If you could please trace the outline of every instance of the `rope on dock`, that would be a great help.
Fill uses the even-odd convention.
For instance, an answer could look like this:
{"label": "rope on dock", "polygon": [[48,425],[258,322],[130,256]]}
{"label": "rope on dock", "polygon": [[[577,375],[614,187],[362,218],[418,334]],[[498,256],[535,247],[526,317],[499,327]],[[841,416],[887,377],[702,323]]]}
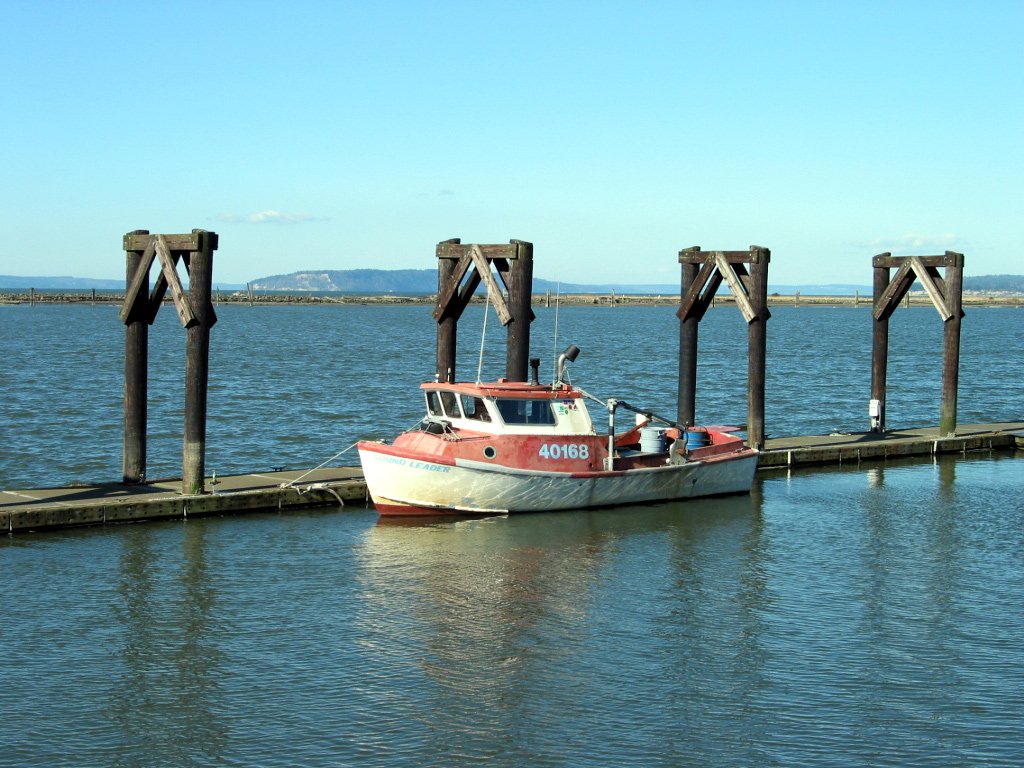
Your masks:
{"label": "rope on dock", "polygon": [[298,477],[286,483],[280,484],[280,488],[285,489],[292,487],[297,483],[310,474],[323,467],[336,459],[356,446],[358,443],[354,443],[323,462],[314,468],[309,470]]}

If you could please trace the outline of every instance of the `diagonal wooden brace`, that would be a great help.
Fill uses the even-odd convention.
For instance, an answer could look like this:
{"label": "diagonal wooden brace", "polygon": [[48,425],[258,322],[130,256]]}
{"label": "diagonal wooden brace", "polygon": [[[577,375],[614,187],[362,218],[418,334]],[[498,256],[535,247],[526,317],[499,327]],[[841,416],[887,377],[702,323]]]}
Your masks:
{"label": "diagonal wooden brace", "polygon": [[737,305],[748,324],[757,319],[757,314],[750,301],[748,290],[731,264],[727,262],[724,252],[717,251],[713,254],[715,263],[719,272],[724,278],[732,291]]}
{"label": "diagonal wooden brace", "polygon": [[508,325],[513,319],[502,292],[494,278],[490,263],[484,256],[478,245],[473,244],[470,249],[470,255],[478,273],[483,280],[489,291],[489,299],[493,304],[503,326]]}
{"label": "diagonal wooden brace", "polygon": [[934,277],[938,276],[937,269],[925,267],[920,257],[910,257],[910,263],[918,279],[921,283],[943,321],[947,321],[953,316],[953,312],[948,308],[945,293],[935,281]]}
{"label": "diagonal wooden brace", "polygon": [[138,317],[145,307],[145,299],[142,293],[142,286],[148,284],[148,277],[155,255],[155,238],[150,238],[141,260],[132,278],[132,282],[128,288],[119,315],[120,320],[126,324]]}
{"label": "diagonal wooden brace", "polygon": [[198,323],[198,319],[193,311],[176,269],[177,257],[172,254],[163,235],[159,235],[156,239],[156,253],[161,265],[162,277],[171,291],[171,296],[183,327],[189,327]]}

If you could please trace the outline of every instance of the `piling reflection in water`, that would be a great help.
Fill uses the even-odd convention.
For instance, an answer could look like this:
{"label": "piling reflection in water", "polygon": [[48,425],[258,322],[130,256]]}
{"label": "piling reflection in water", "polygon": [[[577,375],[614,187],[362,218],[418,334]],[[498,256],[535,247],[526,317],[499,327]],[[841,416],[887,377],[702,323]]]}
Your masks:
{"label": "piling reflection in water", "polygon": [[384,526],[370,510],[307,512],[66,531],[0,539],[6,603],[0,645],[5,663],[0,696],[6,726],[0,734],[0,765],[355,765],[366,766],[769,765],[1018,765],[1024,710],[1019,664],[1024,652],[1024,478],[1018,457],[888,461],[870,473],[851,467],[761,475],[750,495],[632,508]]}
{"label": "piling reflection in water", "polygon": [[150,525],[127,528],[122,541],[118,587],[120,603],[116,611],[121,629],[120,674],[110,692],[109,715],[120,731],[118,754],[160,754],[177,763],[186,763],[198,744],[209,758],[219,757],[229,728],[221,718],[220,685],[224,675],[224,654],[215,639],[216,629],[211,614],[215,606],[215,588],[206,566],[206,526],[182,526],[180,561],[176,557],[169,563],[161,549],[167,542],[154,541],[155,531]]}

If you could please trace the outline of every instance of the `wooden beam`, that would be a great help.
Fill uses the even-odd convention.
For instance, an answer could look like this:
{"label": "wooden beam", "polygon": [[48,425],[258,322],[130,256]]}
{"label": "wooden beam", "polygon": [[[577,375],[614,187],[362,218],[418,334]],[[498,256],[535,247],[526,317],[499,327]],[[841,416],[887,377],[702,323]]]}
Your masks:
{"label": "wooden beam", "polygon": [[[518,258],[517,246],[513,243],[508,244],[494,244],[476,245],[487,260],[493,260],[501,258],[513,260]],[[468,244],[444,242],[438,245],[437,252],[437,258],[454,259],[460,259],[467,254],[474,244]]]}
{"label": "wooden beam", "polygon": [[[497,270],[502,283],[505,287],[506,293],[510,293],[513,280],[511,275],[512,265],[509,261],[503,258],[493,259],[493,264]],[[532,323],[536,319],[536,315],[530,306],[528,322]],[[532,271],[531,273],[531,290],[532,288]]]}
{"label": "wooden beam", "polygon": [[[457,294],[460,285],[467,271],[472,265],[472,258],[467,254],[460,258],[451,273],[447,283],[441,291],[438,297],[438,301],[433,313],[434,318],[439,321],[453,315],[452,308],[452,300]],[[461,313],[461,310],[453,314],[457,317]],[[440,244],[438,249],[448,244]]]}
{"label": "wooden beam", "polygon": [[[747,290],[731,264],[726,259],[725,252],[714,252],[714,260],[719,272],[725,279],[733,294],[737,305],[748,324],[757,318],[757,312],[751,304]],[[746,256],[749,262],[749,251]]]}
{"label": "wooden beam", "polygon": [[931,273],[934,269],[925,267],[920,257],[910,257],[911,267],[924,288],[943,321],[948,320],[953,316],[947,305],[946,297],[936,284]]}
{"label": "wooden beam", "polygon": [[185,293],[176,269],[177,255],[173,254],[169,248],[165,236],[159,234],[156,239],[156,253],[161,265],[162,275],[171,291],[171,295],[180,320],[183,327],[188,327],[195,324],[198,320]]}
{"label": "wooden beam", "polygon": [[[201,247],[199,234],[169,234],[161,235],[164,239],[168,249],[172,251],[185,252],[196,251]],[[145,250],[152,235],[140,235],[131,233],[124,236],[124,250]],[[211,250],[216,250],[217,242],[215,238],[211,244]]]}
{"label": "wooden beam", "polygon": [[[131,321],[136,314],[142,310],[142,296],[144,287],[148,290],[149,273],[156,253],[155,239],[146,234],[147,244],[126,292],[125,298],[119,313],[120,320],[126,324]],[[129,238],[139,236],[126,236],[125,241]]]}
{"label": "wooden beam", "polygon": [[710,261],[714,261],[717,254],[722,254],[722,256],[729,264],[747,264],[751,263],[751,251],[695,251],[691,249],[679,252],[679,264],[700,264]]}
{"label": "wooden beam", "polygon": [[899,268],[910,258],[918,258],[924,266],[941,267],[956,266],[959,258],[959,263],[962,267],[962,254],[950,252],[940,256],[936,255],[912,257],[902,256],[893,256],[887,252],[873,257],[872,262],[873,267],[880,268]]}
{"label": "wooden beam", "polygon": [[489,301],[493,302],[496,311],[503,326],[507,326],[513,319],[501,290],[494,278],[490,263],[484,255],[480,246],[473,243],[470,247],[470,255],[478,273],[487,287],[489,294]]}
{"label": "wooden beam", "polygon": [[[697,275],[690,284],[680,303],[680,308],[677,312],[677,317],[681,320],[687,320],[693,318],[702,319],[710,302],[705,300],[702,291],[716,269],[713,263],[703,262]],[[717,280],[710,293],[712,297],[721,281],[721,276],[716,274]],[[695,265],[699,262],[689,261],[683,263]]]}
{"label": "wooden beam", "polygon": [[714,251],[710,252],[689,250],[680,251],[678,256],[680,264],[691,263],[701,264],[716,260],[719,254],[726,263],[749,263],[751,260],[751,251]]}
{"label": "wooden beam", "polygon": [[892,315],[899,303],[912,286],[915,278],[909,260],[903,259],[896,274],[888,284],[881,297],[876,301],[873,311],[873,315],[876,320],[886,319]]}

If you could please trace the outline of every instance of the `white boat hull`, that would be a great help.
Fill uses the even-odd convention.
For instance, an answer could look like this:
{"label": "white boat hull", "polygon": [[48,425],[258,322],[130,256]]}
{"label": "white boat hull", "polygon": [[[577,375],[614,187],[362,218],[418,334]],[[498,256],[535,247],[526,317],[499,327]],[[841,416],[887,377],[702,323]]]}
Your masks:
{"label": "white boat hull", "polygon": [[613,472],[569,473],[520,470],[459,459],[453,464],[440,463],[374,450],[373,444],[360,444],[359,454],[371,497],[381,514],[414,514],[539,512],[630,504],[749,492],[757,464],[757,454],[751,451],[678,464]]}

